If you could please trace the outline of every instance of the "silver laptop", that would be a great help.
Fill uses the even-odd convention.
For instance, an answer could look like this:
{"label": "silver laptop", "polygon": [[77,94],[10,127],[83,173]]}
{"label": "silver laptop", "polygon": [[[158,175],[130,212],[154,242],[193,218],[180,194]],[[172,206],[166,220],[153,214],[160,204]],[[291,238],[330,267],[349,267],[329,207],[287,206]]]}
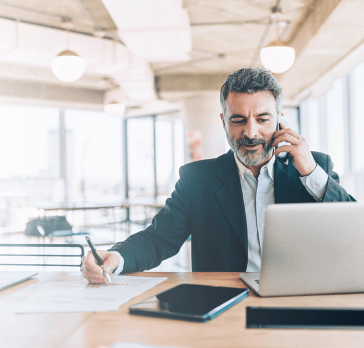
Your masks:
{"label": "silver laptop", "polygon": [[38,274],[37,272],[28,272],[8,271],[0,271],[0,290],[1,290],[24,281]]}
{"label": "silver laptop", "polygon": [[265,228],[262,249],[261,273],[241,273],[240,277],[255,293],[261,296],[281,296],[323,294],[352,293],[364,292],[364,204],[348,202],[344,203],[280,204],[268,206],[265,213]]}

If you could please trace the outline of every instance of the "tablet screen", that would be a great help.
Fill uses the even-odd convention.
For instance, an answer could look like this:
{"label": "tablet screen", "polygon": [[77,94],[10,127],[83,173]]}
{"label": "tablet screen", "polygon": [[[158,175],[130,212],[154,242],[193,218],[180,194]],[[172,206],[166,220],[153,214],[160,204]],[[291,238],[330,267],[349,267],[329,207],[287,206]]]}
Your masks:
{"label": "tablet screen", "polygon": [[[202,317],[207,315],[216,309],[219,311],[228,308],[237,301],[247,296],[247,289],[238,288],[218,287],[190,284],[182,284],[171,289],[145,300],[130,307],[130,312],[141,311],[157,314],[165,314],[162,316],[169,316],[166,314],[171,314],[171,316],[179,316]],[[221,306],[227,308],[217,308]]]}

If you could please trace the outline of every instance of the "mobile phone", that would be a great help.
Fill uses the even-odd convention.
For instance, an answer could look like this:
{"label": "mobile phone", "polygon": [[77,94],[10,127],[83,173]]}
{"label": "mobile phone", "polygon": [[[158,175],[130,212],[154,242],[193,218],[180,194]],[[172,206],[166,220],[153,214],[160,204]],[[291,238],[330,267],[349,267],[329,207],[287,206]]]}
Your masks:
{"label": "mobile phone", "polygon": [[[282,163],[288,165],[288,163],[289,153],[285,152],[281,152],[275,157]],[[277,131],[281,129],[280,124],[281,123],[282,123],[287,127],[289,127],[289,122],[285,118],[280,115],[278,117],[277,127]],[[291,143],[286,142],[282,141],[284,142],[280,142],[277,146],[277,148],[284,145],[291,145]]]}

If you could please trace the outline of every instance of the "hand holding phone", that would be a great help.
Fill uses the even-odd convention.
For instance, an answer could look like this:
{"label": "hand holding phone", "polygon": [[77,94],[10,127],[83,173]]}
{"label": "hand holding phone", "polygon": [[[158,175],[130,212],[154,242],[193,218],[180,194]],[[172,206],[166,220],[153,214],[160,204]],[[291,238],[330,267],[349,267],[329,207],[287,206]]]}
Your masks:
{"label": "hand holding phone", "polygon": [[[276,157],[279,161],[287,165],[288,165],[289,152],[280,152]],[[286,128],[289,128],[289,124],[288,120],[284,119],[285,118],[280,115],[278,117],[277,129],[276,130],[278,131],[282,129],[280,125],[282,122]],[[292,144],[284,141],[282,141],[277,145],[277,149],[278,148],[285,145],[290,145]]]}
{"label": "hand holding phone", "polygon": [[274,140],[271,146],[276,147],[274,154],[279,161],[287,165],[288,165],[288,158],[290,157],[295,168],[297,169],[301,176],[306,176],[312,173],[316,167],[316,163],[314,159],[307,143],[305,139],[297,133],[291,129],[287,127],[287,123],[288,124],[282,116],[279,116],[278,120],[277,129],[273,136]]}

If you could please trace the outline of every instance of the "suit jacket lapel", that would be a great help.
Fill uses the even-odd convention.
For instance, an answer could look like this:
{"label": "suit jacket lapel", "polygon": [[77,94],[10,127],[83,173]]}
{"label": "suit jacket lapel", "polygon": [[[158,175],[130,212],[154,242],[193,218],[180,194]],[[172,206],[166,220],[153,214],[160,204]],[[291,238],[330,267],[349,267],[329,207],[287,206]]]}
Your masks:
{"label": "suit jacket lapel", "polygon": [[222,184],[214,193],[217,200],[220,206],[245,248],[247,255],[248,253],[247,229],[245,211],[242,190],[237,166],[236,165],[233,153],[231,149],[224,157],[220,168],[217,174],[218,178],[222,181]]}
{"label": "suit jacket lapel", "polygon": [[275,203],[297,203],[300,201],[299,197],[304,186],[302,184],[299,178],[299,173],[294,167],[291,161],[289,159],[288,165],[283,164],[277,160],[275,161],[274,176],[274,185]]}

